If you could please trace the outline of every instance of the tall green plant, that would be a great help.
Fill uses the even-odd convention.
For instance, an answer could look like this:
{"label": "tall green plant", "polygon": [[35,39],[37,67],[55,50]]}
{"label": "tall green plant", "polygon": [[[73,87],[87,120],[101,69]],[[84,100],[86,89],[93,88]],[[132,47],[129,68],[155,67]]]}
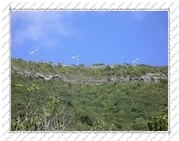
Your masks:
{"label": "tall green plant", "polygon": [[166,114],[162,114],[162,115],[154,117],[152,117],[152,120],[148,122],[148,127],[150,131],[164,131],[168,130],[168,116]]}

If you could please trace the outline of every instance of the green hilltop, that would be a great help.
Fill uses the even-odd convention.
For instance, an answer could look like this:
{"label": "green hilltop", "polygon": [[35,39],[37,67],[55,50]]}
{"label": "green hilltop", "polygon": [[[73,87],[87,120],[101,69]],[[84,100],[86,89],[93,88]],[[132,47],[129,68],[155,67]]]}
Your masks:
{"label": "green hilltop", "polygon": [[148,131],[152,130],[159,131],[164,131],[168,130],[168,66],[150,66],[142,64],[136,65],[135,66],[130,64],[114,65],[96,64],[87,67],[82,64],[77,66],[73,65],[67,65],[60,63],[57,64],[41,62],[29,62],[19,59],[11,59],[11,130],[14,131],[81,131]]}

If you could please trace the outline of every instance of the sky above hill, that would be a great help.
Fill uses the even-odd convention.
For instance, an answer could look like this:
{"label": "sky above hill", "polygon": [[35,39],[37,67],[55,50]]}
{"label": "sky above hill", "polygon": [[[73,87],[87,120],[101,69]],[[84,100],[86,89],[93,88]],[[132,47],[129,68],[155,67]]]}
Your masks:
{"label": "sky above hill", "polygon": [[90,65],[98,63],[111,64],[135,63],[159,66],[168,64],[168,11],[12,11],[11,16],[11,56],[14,58],[20,58],[26,60],[40,61],[57,63],[59,62],[67,64],[81,64]]}

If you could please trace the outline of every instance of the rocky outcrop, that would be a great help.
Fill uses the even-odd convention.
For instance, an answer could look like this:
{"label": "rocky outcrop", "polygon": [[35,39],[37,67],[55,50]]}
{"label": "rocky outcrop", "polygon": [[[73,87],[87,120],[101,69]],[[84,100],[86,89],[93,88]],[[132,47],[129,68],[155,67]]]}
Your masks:
{"label": "rocky outcrop", "polygon": [[36,74],[35,73],[33,77],[39,79],[45,79],[45,76],[43,74],[37,73]]}
{"label": "rocky outcrop", "polygon": [[[61,76],[57,74],[53,75],[52,74],[50,75],[44,75],[40,73],[35,73],[34,76],[34,78],[48,80],[50,80],[55,79],[53,80],[58,79],[62,79],[62,77]],[[33,76],[32,75],[32,77],[33,77]]]}
{"label": "rocky outcrop", "polygon": [[147,82],[158,82],[163,79],[167,79],[167,76],[163,75],[165,74],[159,73],[148,73],[144,75],[141,77],[141,79],[142,81]]}
{"label": "rocky outcrop", "polygon": [[145,75],[138,77],[134,77],[127,75],[129,76],[115,76],[115,75],[103,77],[102,78],[98,78],[86,76],[80,76],[74,75],[76,74],[66,77],[68,76],[63,76],[60,74],[44,74],[37,72],[33,72],[25,70],[21,70],[14,66],[12,68],[12,73],[16,73],[25,77],[30,77],[36,79],[40,79],[48,81],[49,80],[62,80],[66,82],[68,82],[74,84],[93,84],[97,85],[104,84],[109,84],[117,82],[132,82],[136,81],[149,82],[154,82],[156,83],[163,79],[167,80],[168,79],[166,75],[162,73],[146,73]]}
{"label": "rocky outcrop", "polygon": [[62,76],[58,74],[52,75],[53,74],[47,75],[45,75],[40,73],[36,73],[24,70],[25,71],[19,71],[15,70],[17,71],[12,71],[12,73],[14,73],[27,77],[31,77],[37,79],[49,80],[54,79],[52,80],[58,79],[62,79]]}

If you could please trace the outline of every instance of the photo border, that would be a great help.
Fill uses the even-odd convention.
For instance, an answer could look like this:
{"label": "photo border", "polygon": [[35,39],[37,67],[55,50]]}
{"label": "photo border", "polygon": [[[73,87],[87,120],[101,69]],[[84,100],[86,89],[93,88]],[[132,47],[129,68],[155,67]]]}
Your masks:
{"label": "photo border", "polygon": [[[178,5],[175,5],[175,2],[166,1],[162,2],[151,1],[153,2],[144,1],[138,2],[128,2],[130,1],[122,2],[103,2],[105,1],[97,2],[77,2],[73,1],[69,2],[30,2],[24,1],[22,2],[10,2],[4,6],[2,11],[1,28],[1,34],[2,44],[0,49],[1,71],[1,88],[2,92],[1,97],[1,114],[2,112],[1,121],[1,129],[3,129],[2,136],[2,140],[32,140],[36,139],[41,140],[65,140],[69,139],[80,140],[107,140],[117,140],[122,139],[127,140],[132,139],[137,140],[170,140],[178,133],[177,124],[178,124],[177,119],[177,106],[178,108],[177,102],[178,98],[177,93],[178,87],[176,83],[178,82],[178,74],[177,63],[178,65],[177,55],[178,53],[176,48],[178,44],[177,39],[178,34],[177,31],[178,27],[177,20],[178,16],[177,15]],[[168,124],[168,131],[10,131],[11,129],[11,106],[10,108],[11,102],[11,49],[11,27],[10,29],[11,21],[11,12],[16,10],[20,11],[27,10],[53,11],[55,10],[70,11],[74,10],[79,11],[122,11],[120,10],[127,11],[127,10],[134,11],[157,11],[168,10],[168,79],[169,77],[168,86]]]}

